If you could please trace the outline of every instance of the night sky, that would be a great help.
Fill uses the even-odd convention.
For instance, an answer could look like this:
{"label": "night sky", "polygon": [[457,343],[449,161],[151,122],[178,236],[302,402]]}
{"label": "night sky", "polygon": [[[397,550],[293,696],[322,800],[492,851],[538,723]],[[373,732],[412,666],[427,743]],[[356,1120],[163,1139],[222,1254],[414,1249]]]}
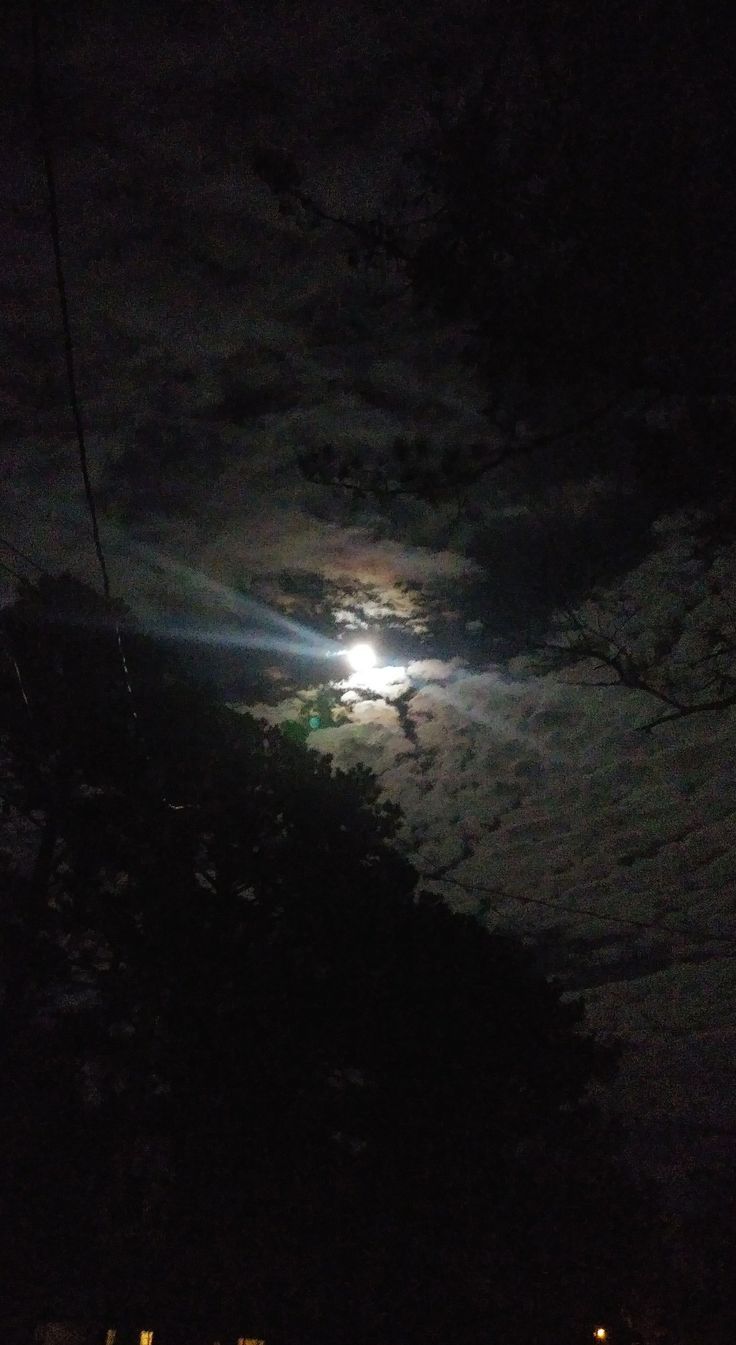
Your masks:
{"label": "night sky", "polygon": [[[682,438],[690,424],[684,393],[641,386],[614,387],[622,414],[538,455],[523,453],[457,496],[376,495],[306,478],[297,460],[331,442],[366,470],[384,468],[396,437],[428,439],[435,460],[536,433],[569,417],[568,393],[553,379],[526,402],[509,375],[495,381],[467,354],[468,324],[415,305],[401,265],[389,257],[366,264],[352,230],[289,208],[256,169],[259,154],[298,164],[302,188],[327,216],[400,223],[417,214],[418,171],[411,153],[424,141],[433,73],[439,58],[459,86],[478,3],[443,0],[397,8],[362,0],[261,5],[215,0],[210,4],[66,4],[43,27],[44,76],[57,178],[61,237],[86,437],[112,587],[154,634],[173,638],[224,699],[276,722],[295,719],[334,676],[345,722],[314,731],[308,744],[342,765],[365,762],[406,815],[400,840],[431,888],[452,906],[529,940],[545,970],[585,996],[594,1028],[625,1043],[620,1073],[605,1104],[624,1111],[644,1165],[683,1177],[730,1154],[736,1125],[736,891],[733,709],[694,714],[641,732],[664,707],[640,690],[594,687],[590,663],[548,671],[532,648],[559,633],[571,611],[622,628],[637,649],[674,630],[668,658],[692,660],[712,626],[733,634],[734,541],[727,531],[708,555],[692,556],[687,488],[675,498],[631,469],[623,421]],[[23,5],[3,19],[1,450],[0,558],[15,572],[34,573],[6,542],[46,567],[99,584],[70,417],[44,180],[30,89],[32,53]],[[374,641],[380,666],[363,677],[319,658],[320,647],[357,638]],[[704,210],[726,209],[733,166],[712,135],[709,174],[720,180]],[[612,394],[605,376],[576,390],[575,415],[583,417]],[[724,313],[733,302],[733,253],[721,256]],[[725,326],[718,345],[722,388],[734,355]],[[685,101],[709,106],[696,70]],[[1,571],[2,600],[13,597],[15,577]]]}

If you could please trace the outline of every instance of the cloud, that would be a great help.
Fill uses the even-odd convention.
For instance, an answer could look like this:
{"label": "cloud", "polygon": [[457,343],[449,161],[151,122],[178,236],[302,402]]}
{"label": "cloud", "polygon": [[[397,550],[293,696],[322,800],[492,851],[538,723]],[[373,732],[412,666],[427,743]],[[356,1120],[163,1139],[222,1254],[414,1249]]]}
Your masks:
{"label": "cloud", "polygon": [[[575,690],[548,677],[517,680],[495,668],[475,673],[459,665],[426,660],[406,669],[415,691],[407,703],[417,742],[407,742],[389,699],[354,703],[352,723],[312,736],[311,745],[332,755],[338,766],[364,761],[376,771],[388,795],[400,803],[406,816],[402,843],[450,903],[538,942],[549,967],[577,988],[590,986],[592,1022],[607,1034],[621,1034],[629,1044],[616,1098],[643,1121],[665,1109],[669,1089],[677,1089],[677,1107],[711,1116],[720,1091],[719,1115],[736,1105],[736,1088],[726,1042],[736,989],[736,961],[731,954],[736,927],[736,805],[731,784],[733,740],[729,721],[692,720],[647,737],[636,731],[638,706],[622,692]],[[699,1101],[687,1097],[687,1072],[705,1037],[713,1071]]]}

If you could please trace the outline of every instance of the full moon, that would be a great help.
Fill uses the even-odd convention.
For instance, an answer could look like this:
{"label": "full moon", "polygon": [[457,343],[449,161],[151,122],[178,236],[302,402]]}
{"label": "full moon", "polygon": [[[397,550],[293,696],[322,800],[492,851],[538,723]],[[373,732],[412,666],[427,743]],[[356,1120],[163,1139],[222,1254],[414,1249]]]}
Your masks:
{"label": "full moon", "polygon": [[359,672],[367,671],[376,665],[377,660],[375,651],[372,646],[366,643],[361,643],[354,646],[347,652],[347,656],[354,671]]}

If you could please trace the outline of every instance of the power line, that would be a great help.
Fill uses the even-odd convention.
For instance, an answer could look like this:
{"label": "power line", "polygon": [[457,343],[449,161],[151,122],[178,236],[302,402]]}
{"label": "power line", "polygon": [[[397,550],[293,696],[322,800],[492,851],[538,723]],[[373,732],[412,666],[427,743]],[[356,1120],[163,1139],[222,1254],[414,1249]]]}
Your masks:
{"label": "power line", "polygon": [[39,573],[43,573],[44,567],[37,562],[27,553],[13,543],[7,538],[0,536],[0,546],[7,550],[18,559],[22,560],[33,568]]}
{"label": "power line", "polygon": [[47,193],[49,220],[64,341],[64,351],[70,402],[77,440],[79,459],[94,545],[101,573],[105,597],[110,599],[110,581],[99,530],[96,506],[89,470],[86,442],[77,387],[74,347],[72,337],[61,248],[56,179],[49,135],[47,105],[43,84],[40,27],[40,1],[34,0],[32,11],[32,37],[35,99],[39,124],[40,146],[43,160]]}
{"label": "power line", "polygon": [[[79,460],[94,545],[101,574],[105,600],[111,602],[111,590],[108,569],[101,540],[95,498],[89,471],[86,441],[77,386],[75,359],[62,257],[56,179],[48,125],[47,106],[42,77],[42,61],[40,27],[40,0],[34,0],[32,11],[32,32],[34,87],[39,126],[40,147],[43,160],[47,192],[49,218],[63,335],[65,360],[70,404],[77,440]],[[133,690],[119,622],[116,617],[115,626],[117,643],[126,686],[134,720],[138,718]]]}
{"label": "power line", "polygon": [[640,919],[634,917],[618,916],[581,906],[572,907],[550,899],[517,894],[504,889],[478,883],[470,883],[445,875],[434,875],[418,870],[420,877],[438,883],[444,883],[459,887],[469,892],[477,892],[496,897],[500,901],[513,901],[523,905],[532,905],[549,909],[555,912],[581,917],[589,918],[613,924],[630,926],[639,929],[683,937],[687,937],[693,934],[720,942],[733,943],[733,939],[729,935],[705,930],[691,930],[674,928],[660,921]]}

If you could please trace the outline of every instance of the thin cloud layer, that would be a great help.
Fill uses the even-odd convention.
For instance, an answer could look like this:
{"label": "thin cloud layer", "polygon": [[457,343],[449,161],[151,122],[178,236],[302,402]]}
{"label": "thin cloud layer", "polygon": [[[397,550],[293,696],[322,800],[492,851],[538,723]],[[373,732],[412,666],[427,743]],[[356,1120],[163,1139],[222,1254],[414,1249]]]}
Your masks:
{"label": "thin cloud layer", "polygon": [[[736,1106],[731,1027],[736,981],[736,859],[736,809],[732,788],[733,723],[696,718],[647,736],[636,728],[646,704],[619,691],[590,691],[563,685],[552,678],[514,678],[497,669],[473,673],[465,667],[428,660],[411,666],[375,699],[361,699],[358,688],[343,694],[351,709],[350,723],[314,733],[309,743],[344,767],[365,761],[405,812],[404,844],[431,887],[453,905],[532,940],[540,948],[548,968],[589,999],[591,1019],[604,1033],[622,1037],[628,1044],[617,1096],[639,1119],[651,1142],[674,1107],[682,1123],[700,1128],[704,1137],[725,1127]],[[410,736],[401,717],[409,712]]]}

